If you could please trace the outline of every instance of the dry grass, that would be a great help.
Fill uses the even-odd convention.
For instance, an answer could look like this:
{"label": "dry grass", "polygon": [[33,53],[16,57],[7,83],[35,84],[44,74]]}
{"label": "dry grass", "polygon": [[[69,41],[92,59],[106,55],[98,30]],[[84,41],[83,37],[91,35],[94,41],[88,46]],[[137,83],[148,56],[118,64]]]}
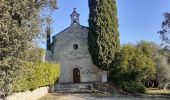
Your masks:
{"label": "dry grass", "polygon": [[165,95],[170,96],[170,90],[166,90],[155,88],[147,88],[146,90],[146,94],[155,95]]}

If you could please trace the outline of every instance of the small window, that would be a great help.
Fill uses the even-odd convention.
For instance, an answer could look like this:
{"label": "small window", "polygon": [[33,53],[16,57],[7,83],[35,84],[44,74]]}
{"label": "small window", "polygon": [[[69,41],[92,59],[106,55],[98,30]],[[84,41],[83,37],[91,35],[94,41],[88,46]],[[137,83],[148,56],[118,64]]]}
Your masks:
{"label": "small window", "polygon": [[74,44],[73,47],[74,50],[77,50],[78,48],[78,44]]}

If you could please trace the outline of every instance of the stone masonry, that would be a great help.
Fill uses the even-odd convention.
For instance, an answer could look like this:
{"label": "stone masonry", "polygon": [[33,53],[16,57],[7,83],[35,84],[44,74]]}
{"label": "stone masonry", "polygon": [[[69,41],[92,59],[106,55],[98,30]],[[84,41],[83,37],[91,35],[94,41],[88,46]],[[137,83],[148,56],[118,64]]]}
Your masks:
{"label": "stone masonry", "polygon": [[[81,83],[94,82],[102,82],[102,80],[107,81],[106,73],[102,70],[101,70],[96,66],[93,63],[90,55],[88,49],[88,27],[83,26],[79,24],[79,15],[76,11],[75,8],[73,12],[70,16],[71,16],[71,25],[67,28],[59,33],[57,35],[53,36],[52,46],[51,50],[47,50],[46,55],[46,61],[55,62],[55,63],[59,63],[61,67],[61,72],[59,80],[59,83],[74,83],[74,79],[75,81],[77,80],[73,78],[78,78],[80,79],[76,79]],[[78,72],[74,71],[75,69],[79,71]]]}

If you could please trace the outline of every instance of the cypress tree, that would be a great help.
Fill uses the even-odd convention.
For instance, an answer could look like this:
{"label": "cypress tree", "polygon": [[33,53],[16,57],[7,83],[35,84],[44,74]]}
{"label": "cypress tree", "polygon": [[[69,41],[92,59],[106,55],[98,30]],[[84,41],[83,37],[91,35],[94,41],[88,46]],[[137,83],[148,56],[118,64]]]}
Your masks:
{"label": "cypress tree", "polygon": [[116,0],[90,0],[88,1],[89,5],[89,9],[90,11],[89,18],[89,30],[88,39],[89,51],[92,57],[93,63],[99,67],[100,68],[105,70],[109,70],[109,68],[115,56],[115,54],[118,50],[120,46],[119,40],[118,23],[117,13]]}

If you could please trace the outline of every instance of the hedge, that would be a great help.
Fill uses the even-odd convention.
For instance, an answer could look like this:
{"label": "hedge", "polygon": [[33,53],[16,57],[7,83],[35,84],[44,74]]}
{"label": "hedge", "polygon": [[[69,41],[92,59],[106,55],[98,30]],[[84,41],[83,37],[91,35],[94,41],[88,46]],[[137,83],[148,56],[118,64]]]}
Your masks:
{"label": "hedge", "polygon": [[42,63],[36,63],[28,62],[24,62],[23,67],[19,70],[18,74],[18,78],[14,81],[12,85],[13,85],[13,92],[25,91],[29,90],[33,90],[37,88],[45,86],[49,86],[55,84],[59,77],[60,71],[60,66],[58,64]]}
{"label": "hedge", "polygon": [[146,89],[145,91],[145,87],[141,82],[137,82],[133,81],[134,82],[126,82],[121,84],[122,87],[124,88],[122,89],[130,93],[145,93]]}

